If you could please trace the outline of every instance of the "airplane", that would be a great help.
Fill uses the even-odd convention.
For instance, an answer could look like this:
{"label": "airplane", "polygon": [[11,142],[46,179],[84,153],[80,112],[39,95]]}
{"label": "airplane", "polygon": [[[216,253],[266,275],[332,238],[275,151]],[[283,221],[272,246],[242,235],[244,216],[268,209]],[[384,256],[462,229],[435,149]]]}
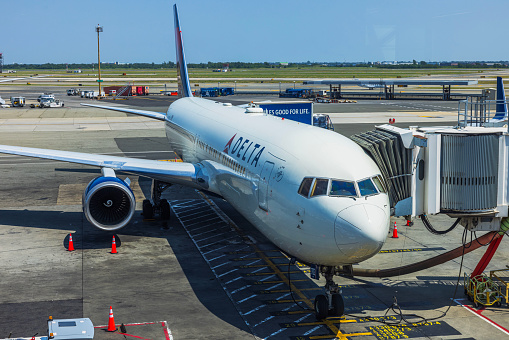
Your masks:
{"label": "airplane", "polygon": [[344,268],[365,260],[377,254],[385,242],[389,229],[390,209],[386,186],[379,169],[371,158],[353,141],[335,132],[265,114],[261,108],[255,107],[242,108],[192,96],[177,8],[173,5],[177,62],[177,73],[180,98],[171,104],[166,113],[91,104],[82,105],[141,115],[165,122],[165,130],[169,145],[184,162],[171,162],[13,146],[0,145],[0,153],[62,161],[93,166],[101,168],[102,175],[92,180],[83,192],[83,210],[88,221],[97,228],[109,231],[118,230],[127,225],[135,213],[135,199],[128,179],[122,180],[116,176],[116,171],[148,177],[153,180],[152,199],[143,201],[143,214],[145,218],[157,213],[163,218],[169,218],[170,210],[169,203],[160,197],[162,192],[169,184],[181,184],[220,196],[226,200],[275,245],[291,257],[316,268],[326,279],[325,294],[316,295],[314,306],[316,317],[320,320],[330,315],[339,316],[344,314],[344,303],[334,276],[340,274]]}

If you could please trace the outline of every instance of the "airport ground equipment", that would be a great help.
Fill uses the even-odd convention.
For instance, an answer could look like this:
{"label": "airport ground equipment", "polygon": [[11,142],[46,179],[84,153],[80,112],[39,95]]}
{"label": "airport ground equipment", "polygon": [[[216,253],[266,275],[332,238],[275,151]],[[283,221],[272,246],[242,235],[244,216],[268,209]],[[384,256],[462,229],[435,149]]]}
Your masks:
{"label": "airport ground equipment", "polygon": [[50,99],[55,99],[54,94],[48,93],[44,93],[40,95],[39,96],[37,99],[38,102],[41,102],[41,100]]}
{"label": "airport ground equipment", "polygon": [[67,95],[70,96],[76,96],[80,95],[80,89],[72,88],[67,90]]}
{"label": "airport ground equipment", "polygon": [[471,99],[460,102],[458,114],[458,125],[448,127],[424,127],[412,126],[406,129],[390,125],[377,126],[376,130],[350,137],[356,142],[375,160],[381,171],[388,188],[392,215],[403,216],[408,219],[441,213],[460,220],[459,224],[472,231],[500,231],[502,219],[509,216],[509,127],[493,127],[490,122],[495,115],[496,101],[481,101]]}
{"label": "airport ground equipment", "polygon": [[230,87],[214,87],[210,88],[202,88],[200,91],[200,95],[203,97],[211,97],[226,96],[232,95],[236,94],[234,88]]}
{"label": "airport ground equipment", "polygon": [[41,108],[47,108],[64,107],[64,102],[60,100],[56,100],[53,98],[47,98],[40,101],[39,106]]}
{"label": "airport ground equipment", "polygon": [[25,97],[18,96],[16,97],[10,97],[11,102],[11,106],[14,107],[24,107],[25,105]]}
{"label": "airport ground equipment", "polygon": [[492,279],[499,286],[501,295],[505,300],[506,305],[509,307],[509,282],[503,279],[501,274],[506,273],[505,277],[509,275],[509,266],[505,266],[507,267],[506,269],[494,270],[490,271],[490,279]]}
{"label": "airport ground equipment", "polygon": [[325,114],[313,114],[313,126],[315,126],[326,129],[334,131],[334,127],[331,120],[329,115]]}
{"label": "airport ground equipment", "polygon": [[48,340],[88,340],[94,338],[94,326],[89,318],[65,319],[54,319],[53,320],[51,316],[48,321]]}
{"label": "airport ground equipment", "polygon": [[284,91],[286,92],[280,92],[279,95],[280,98],[310,98],[314,95],[312,89],[299,89],[289,88]]}
{"label": "airport ground equipment", "polygon": [[502,299],[502,294],[498,285],[489,277],[483,274],[471,277],[465,273],[464,276],[464,292],[467,296],[469,300],[473,302],[474,307],[479,307],[479,305],[488,306],[494,305],[500,308]]}

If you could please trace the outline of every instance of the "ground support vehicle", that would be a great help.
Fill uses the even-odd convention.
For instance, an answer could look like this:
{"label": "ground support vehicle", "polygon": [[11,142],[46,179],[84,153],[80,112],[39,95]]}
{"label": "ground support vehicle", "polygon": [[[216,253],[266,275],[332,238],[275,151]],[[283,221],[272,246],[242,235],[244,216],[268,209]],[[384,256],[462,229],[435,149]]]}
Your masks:
{"label": "ground support vehicle", "polygon": [[41,108],[43,108],[64,107],[64,102],[59,100],[55,100],[54,98],[49,98],[51,99],[41,100],[39,106]]}
{"label": "ground support vehicle", "polygon": [[11,106],[14,107],[24,107],[25,105],[25,97],[18,96],[20,97],[10,97],[11,102]]}
{"label": "ground support vehicle", "polygon": [[67,90],[67,95],[70,96],[75,96],[80,95],[80,89],[72,88]]}
{"label": "ground support vehicle", "polygon": [[313,126],[317,126],[318,127],[323,128],[334,131],[334,127],[330,118],[329,115],[325,114],[314,114],[313,117]]}
{"label": "ground support vehicle", "polygon": [[41,94],[37,99],[38,102],[41,102],[41,100],[52,99],[50,98],[55,99],[54,94],[47,93]]}

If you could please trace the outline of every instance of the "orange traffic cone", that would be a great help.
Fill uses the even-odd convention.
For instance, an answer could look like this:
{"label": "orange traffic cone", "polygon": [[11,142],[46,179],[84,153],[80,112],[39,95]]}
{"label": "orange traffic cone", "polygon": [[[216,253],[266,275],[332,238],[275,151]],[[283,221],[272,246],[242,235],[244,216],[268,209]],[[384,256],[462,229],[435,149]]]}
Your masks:
{"label": "orange traffic cone", "polygon": [[112,332],[116,331],[115,325],[114,318],[112,310],[112,308],[110,305],[109,320],[107,330],[108,332]]}
{"label": "orange traffic cone", "polygon": [[72,235],[73,234],[69,234],[69,240],[68,251],[74,251],[75,249],[73,244]]}
{"label": "orange traffic cone", "polygon": [[112,243],[112,247],[111,252],[112,254],[116,254],[117,252],[116,245],[115,236],[113,235]]}
{"label": "orange traffic cone", "polygon": [[398,235],[397,229],[397,225],[395,221],[394,224],[392,239],[393,238],[399,238]]}
{"label": "orange traffic cone", "polygon": [[406,221],[406,225],[404,226],[410,226],[410,220],[407,219]]}

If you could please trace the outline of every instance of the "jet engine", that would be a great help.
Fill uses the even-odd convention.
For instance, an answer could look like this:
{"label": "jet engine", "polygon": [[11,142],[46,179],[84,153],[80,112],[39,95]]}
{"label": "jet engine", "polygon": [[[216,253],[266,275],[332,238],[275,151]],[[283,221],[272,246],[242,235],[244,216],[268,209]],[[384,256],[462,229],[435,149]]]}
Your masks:
{"label": "jet engine", "polygon": [[116,177],[104,176],[96,178],[89,183],[83,194],[83,210],[86,217],[89,222],[96,227],[103,230],[112,231],[120,229],[126,225],[131,219],[135,211],[136,204],[134,195],[128,183]]}

